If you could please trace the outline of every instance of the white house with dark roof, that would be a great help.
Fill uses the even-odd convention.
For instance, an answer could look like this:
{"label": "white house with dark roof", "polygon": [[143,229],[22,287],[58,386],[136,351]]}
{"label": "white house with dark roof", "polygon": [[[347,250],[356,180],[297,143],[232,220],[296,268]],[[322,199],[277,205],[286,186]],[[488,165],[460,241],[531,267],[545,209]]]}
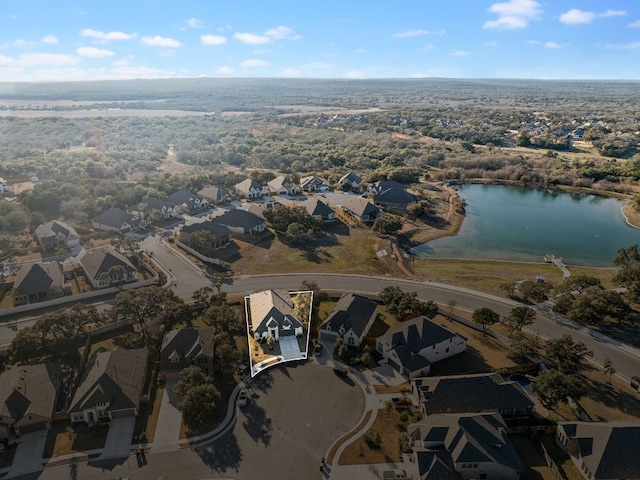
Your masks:
{"label": "white house with dark roof", "polygon": [[345,195],[345,199],[341,206],[344,211],[354,217],[361,222],[368,223],[375,221],[375,219],[384,215],[384,213],[374,204],[366,199],[359,196],[349,195]]}
{"label": "white house with dark roof", "polygon": [[48,364],[16,366],[0,373],[0,440],[6,440],[14,435],[18,436],[42,430],[51,430],[52,416],[56,409],[60,384],[60,368],[56,365]]}
{"label": "white house with dark roof", "polygon": [[213,375],[214,350],[213,333],[213,328],[205,328],[189,327],[181,329],[168,331],[164,335],[160,352],[159,377],[164,380],[169,379],[176,379],[182,370],[191,366],[197,366],[205,375]]}
{"label": "white house with dark roof", "polygon": [[80,237],[72,226],[57,220],[52,220],[44,224],[38,226],[35,230],[35,235],[38,242],[45,251],[55,250],[66,247],[74,250],[80,248]]}
{"label": "white house with dark roof", "polygon": [[318,177],[314,176],[308,176],[300,179],[300,187],[302,191],[311,192],[322,191],[320,190],[328,189],[328,182]]}
{"label": "white house with dark roof", "polygon": [[251,328],[255,340],[265,340],[272,336],[278,342],[281,336],[294,336],[298,337],[303,335],[303,322],[295,315],[293,302],[288,292],[281,290],[268,290],[254,293],[248,296],[248,300]]}
{"label": "white house with dark roof", "polygon": [[571,459],[586,480],[640,479],[640,420],[631,421],[595,422],[560,422],[557,427],[556,434],[556,441],[569,455]]}
{"label": "white house with dark roof", "polygon": [[506,432],[506,424],[499,414],[495,413],[485,414],[466,414],[432,415],[418,423],[408,425],[407,431],[412,447],[410,458],[415,479],[444,480],[450,479],[469,480],[482,479],[519,480],[525,468]]}
{"label": "white house with dark roof", "polygon": [[240,197],[248,199],[253,199],[258,198],[269,195],[269,189],[261,184],[255,180],[251,178],[247,178],[234,186],[234,190]]}
{"label": "white house with dark roof", "polygon": [[148,353],[146,349],[124,349],[119,346],[110,351],[98,351],[91,358],[70,404],[69,411],[72,422],[83,422],[90,425],[100,420],[105,420],[138,415],[141,401],[148,401],[144,393],[148,359]]}
{"label": "white house with dark roof", "polygon": [[33,303],[55,299],[64,295],[64,275],[61,267],[59,263],[54,261],[23,265],[16,275],[12,294],[14,306],[18,306]]}
{"label": "white house with dark roof", "polygon": [[136,230],[141,227],[144,227],[145,223],[139,216],[115,207],[110,207],[109,209],[93,218],[92,221],[92,225],[94,229],[106,231],[113,231],[122,234]]}
{"label": "white house with dark roof", "polygon": [[362,184],[362,178],[353,172],[349,172],[344,175],[338,180],[337,185],[341,190],[348,191],[359,192],[361,188]]}
{"label": "white house with dark roof", "polygon": [[407,186],[403,184],[396,181],[390,180],[382,180],[372,184],[367,187],[367,193],[370,195],[380,194],[384,191],[391,189],[398,189],[405,190]]}
{"label": "white house with dark roof", "polygon": [[208,208],[208,201],[199,195],[195,194],[184,189],[180,189],[167,197],[167,201],[180,207],[184,212],[193,212],[202,210]]}
{"label": "white house with dark roof", "polygon": [[[136,281],[138,271],[134,265],[124,256],[110,246],[106,246],[101,248],[89,251],[80,256],[79,262],[87,278],[93,287],[97,289],[110,287],[114,285]],[[114,270],[113,267],[122,267]]]}
{"label": "white house with dark roof", "polygon": [[314,197],[311,197],[300,203],[299,204],[305,207],[307,211],[310,215],[315,216],[321,217],[325,224],[332,223],[336,221],[336,215],[335,211],[324,202],[318,198]]}
{"label": "white house with dark roof", "polygon": [[232,209],[215,218],[215,222],[228,228],[231,232],[240,234],[255,235],[264,231],[266,227],[266,221],[263,219],[252,213],[242,209]]}
{"label": "white house with dark roof", "polygon": [[157,217],[150,219],[155,220],[160,220],[180,217],[182,213],[180,206],[165,200],[154,197],[149,197],[142,200],[139,204],[135,213],[143,217],[143,213],[149,217],[152,213],[156,213]]}
{"label": "white house with dark roof", "polygon": [[428,416],[435,414],[454,413],[485,413],[498,412],[505,419],[526,419],[533,415],[534,403],[520,384],[515,381],[505,381],[499,373],[483,373],[472,375],[463,375],[415,378],[412,382],[412,392],[417,395],[424,414]]}
{"label": "white house with dark roof", "polygon": [[424,315],[404,322],[395,324],[376,340],[376,350],[383,356],[384,360],[395,368],[400,373],[409,378],[419,377],[428,374],[432,363],[451,357],[466,350],[467,346],[466,338],[434,322]]}
{"label": "white house with dark roof", "polygon": [[207,200],[211,204],[216,204],[225,203],[231,200],[231,194],[225,187],[213,185],[204,188],[198,191],[198,195]]}
{"label": "white house with dark roof", "polygon": [[293,182],[286,176],[280,175],[268,182],[268,187],[271,193],[279,195],[292,195],[299,194],[301,190],[299,186]]}
{"label": "white house with dark roof", "polygon": [[216,221],[203,221],[205,222],[195,223],[189,225],[185,225],[180,229],[179,236],[182,243],[189,245],[191,235],[197,232],[208,232],[210,235],[207,241],[209,242],[205,247],[206,250],[216,250],[230,244],[232,237],[232,233],[226,226],[221,224]]}
{"label": "white house with dark roof", "polygon": [[343,294],[328,315],[319,328],[318,334],[321,339],[337,340],[337,338],[342,338],[346,345],[359,347],[364,339],[376,318],[377,312],[377,303],[364,297],[350,293],[348,294]]}

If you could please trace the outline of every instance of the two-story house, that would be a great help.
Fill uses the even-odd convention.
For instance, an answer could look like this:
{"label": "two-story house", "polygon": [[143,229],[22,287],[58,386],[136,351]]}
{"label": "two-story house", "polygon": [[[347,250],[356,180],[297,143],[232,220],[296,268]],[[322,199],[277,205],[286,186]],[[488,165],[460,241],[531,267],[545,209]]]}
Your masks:
{"label": "two-story house", "polygon": [[159,378],[164,379],[177,379],[180,372],[187,367],[196,366],[206,375],[213,375],[214,351],[213,328],[202,328],[190,327],[177,330],[170,330],[164,334],[160,353]]}

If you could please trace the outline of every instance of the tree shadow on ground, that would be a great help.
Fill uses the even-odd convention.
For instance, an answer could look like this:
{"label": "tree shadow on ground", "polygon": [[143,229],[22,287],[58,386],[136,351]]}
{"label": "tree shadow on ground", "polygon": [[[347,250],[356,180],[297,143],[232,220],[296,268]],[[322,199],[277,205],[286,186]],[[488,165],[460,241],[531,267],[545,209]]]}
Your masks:
{"label": "tree shadow on ground", "polygon": [[[587,396],[594,401],[602,404],[612,409],[616,409],[626,414],[636,417],[640,417],[640,403],[638,400],[638,396],[626,391],[622,391],[607,381],[608,377],[604,373],[600,372],[602,376],[602,381],[597,380],[581,375]],[[592,417],[593,421],[607,421],[608,419],[601,416],[596,412],[589,412]],[[590,365],[584,365],[581,371],[600,371]]]}
{"label": "tree shadow on ground", "polygon": [[271,389],[273,385],[273,376],[268,372],[262,371],[259,375],[253,378],[250,384],[251,390],[257,390],[258,392],[265,393]]}
{"label": "tree shadow on ground", "polygon": [[329,225],[325,225],[324,228],[325,231],[331,234],[343,236],[350,236],[350,231],[349,226],[337,220],[335,224]]}
{"label": "tree shadow on ground", "polygon": [[92,467],[99,468],[103,470],[107,470],[111,471],[117,467],[122,465],[127,461],[129,457],[125,455],[125,457],[114,458],[101,460],[99,456],[97,459],[88,461],[87,464]]}
{"label": "tree shadow on ground", "polygon": [[455,375],[494,372],[494,370],[484,359],[478,350],[469,345],[464,352],[452,357],[439,361],[432,366],[429,374],[435,376],[442,375]]}
{"label": "tree shadow on ground", "polygon": [[546,461],[535,444],[534,440],[527,435],[519,434],[515,435],[510,435],[510,439],[518,455],[526,467],[521,477],[522,480],[542,480],[546,477],[542,475],[541,471],[551,473],[551,469],[547,465]]}
{"label": "tree shadow on ground", "polygon": [[229,469],[233,469],[237,472],[243,458],[243,454],[236,437],[232,432],[215,441],[204,446],[195,448],[194,451],[208,467],[220,474],[225,472]]}
{"label": "tree shadow on ground", "polygon": [[265,446],[270,445],[272,427],[272,423],[271,419],[267,417],[265,409],[261,407],[254,402],[249,402],[243,409],[245,419],[242,423],[243,428],[256,443],[261,443]]}

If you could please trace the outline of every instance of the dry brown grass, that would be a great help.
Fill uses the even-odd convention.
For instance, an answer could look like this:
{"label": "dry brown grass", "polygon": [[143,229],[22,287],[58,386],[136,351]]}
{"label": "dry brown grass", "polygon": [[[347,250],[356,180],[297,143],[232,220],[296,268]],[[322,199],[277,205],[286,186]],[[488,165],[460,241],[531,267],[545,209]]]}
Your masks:
{"label": "dry brown grass", "polygon": [[152,443],[154,439],[157,424],[161,406],[164,388],[157,388],[155,391],[155,395],[150,403],[142,407],[140,413],[136,419],[135,432],[137,433],[144,432],[146,443]]}
{"label": "dry brown grass", "polygon": [[588,363],[580,372],[580,376],[584,381],[587,394],[578,401],[594,421],[640,420],[640,392],[635,391],[626,383],[614,375],[609,382],[608,376],[600,369]]}
{"label": "dry brown grass", "polygon": [[66,428],[72,424],[67,421],[53,422],[52,428],[48,433],[44,453],[44,457],[65,455],[90,450],[103,448],[108,434],[108,425],[97,425],[91,428],[81,424],[73,427],[76,434],[76,439],[72,444],[66,433]]}
{"label": "dry brown grass", "polygon": [[378,411],[376,418],[369,431],[379,433],[381,438],[381,446],[378,450],[370,448],[365,441],[363,436],[351,444],[346,447],[338,461],[338,465],[351,465],[399,462],[402,460],[399,446],[399,442],[401,434],[397,426],[399,419],[399,413],[394,409],[388,410],[382,409]]}

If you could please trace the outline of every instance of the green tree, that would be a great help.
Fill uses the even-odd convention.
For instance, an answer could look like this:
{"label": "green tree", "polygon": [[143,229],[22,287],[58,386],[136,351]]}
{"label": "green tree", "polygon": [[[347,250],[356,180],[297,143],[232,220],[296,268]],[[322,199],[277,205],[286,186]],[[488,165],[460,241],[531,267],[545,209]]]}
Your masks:
{"label": "green tree", "polygon": [[213,384],[209,383],[195,386],[187,391],[178,407],[185,417],[187,424],[194,425],[206,425],[210,423],[210,420],[215,411],[216,403],[220,397],[220,393]]}
{"label": "green tree", "polygon": [[592,287],[597,287],[602,288],[601,282],[598,278],[584,274],[579,274],[565,279],[561,287],[562,290],[567,292],[576,291],[580,294],[587,288]]}
{"label": "green tree", "polygon": [[486,336],[486,328],[500,321],[500,315],[493,310],[487,307],[480,307],[482,308],[475,309],[472,313],[472,320],[482,326],[482,334]]}
{"label": "green tree", "polygon": [[538,375],[532,387],[537,394],[544,407],[553,410],[561,402],[566,401],[567,396],[576,399],[576,400],[584,394],[584,389],[582,381],[575,376],[566,374],[556,370],[549,370]]}
{"label": "green tree", "polygon": [[147,336],[150,325],[167,306],[170,303],[179,303],[182,301],[171,291],[155,285],[121,292],[114,298],[113,311],[116,316],[122,318],[129,318],[138,323],[142,330],[144,335]]}
{"label": "green tree", "polygon": [[537,337],[524,334],[524,333],[517,331],[511,335],[511,351],[518,357],[525,358],[523,357],[537,356],[540,348],[540,345]]}
{"label": "green tree", "polygon": [[294,313],[299,320],[306,324],[309,318],[311,311],[311,293],[305,292],[300,292],[294,296],[292,300],[294,307]]}
{"label": "green tree", "polygon": [[620,269],[614,278],[614,280],[626,286],[629,296],[635,301],[640,300],[640,251],[638,245],[631,245],[628,249],[623,248],[619,249],[613,261],[614,265]]}
{"label": "green tree", "polygon": [[196,366],[190,366],[179,372],[178,380],[174,388],[174,392],[179,396],[184,397],[192,389],[198,386],[213,384],[213,379],[204,373]]}
{"label": "green tree", "polygon": [[503,322],[509,331],[509,335],[511,336],[515,333],[520,333],[524,327],[530,325],[534,322],[536,315],[535,310],[526,306],[513,307],[508,316],[504,317]]}
{"label": "green tree", "polygon": [[403,227],[403,223],[401,218],[390,214],[386,214],[386,215],[376,218],[374,222],[372,227],[373,231],[388,235],[393,235]]}
{"label": "green tree", "polygon": [[610,384],[612,375],[616,373],[616,369],[611,360],[607,356],[604,360],[603,365],[604,371],[607,376],[608,374],[608,381]]}
{"label": "green tree", "polygon": [[520,283],[519,290],[521,295],[524,302],[541,302],[547,299],[551,286],[543,282],[536,282],[528,280]]}
{"label": "green tree", "polygon": [[546,345],[545,363],[551,367],[565,374],[573,374],[577,372],[580,364],[586,355],[590,354],[586,345],[582,342],[574,342],[570,334],[565,334],[558,338],[549,340]]}

